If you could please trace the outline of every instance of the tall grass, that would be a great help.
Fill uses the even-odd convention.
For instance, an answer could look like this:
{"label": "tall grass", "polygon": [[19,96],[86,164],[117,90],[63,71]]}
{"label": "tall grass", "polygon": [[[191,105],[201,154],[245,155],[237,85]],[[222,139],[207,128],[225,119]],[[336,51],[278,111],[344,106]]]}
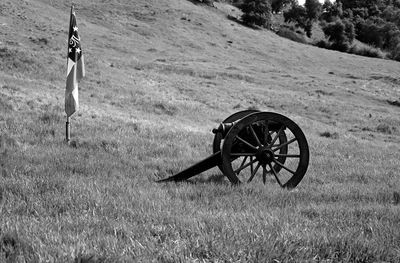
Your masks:
{"label": "tall grass", "polygon": [[[2,128],[1,147],[1,178],[0,259],[21,262],[38,260],[42,261],[71,262],[75,260],[95,259],[107,262],[152,261],[169,262],[192,261],[257,262],[263,261],[292,262],[306,261],[355,262],[398,261],[400,208],[394,197],[398,190],[392,187],[398,184],[399,151],[386,152],[379,145],[373,146],[360,142],[351,143],[345,140],[326,141],[331,138],[316,138],[312,145],[313,160],[308,174],[297,190],[290,192],[279,189],[272,178],[265,187],[259,179],[256,184],[233,187],[225,180],[219,183],[193,178],[192,183],[158,184],[155,180],[178,171],[208,155],[210,136],[152,128],[142,124],[128,124],[116,121],[107,122],[103,119],[91,120],[76,120],[73,129],[73,143],[68,147],[63,141],[63,119],[59,108],[48,107],[39,112],[8,112],[4,118],[8,120]],[[217,169],[204,174],[205,178],[218,174]],[[351,162],[345,159],[351,157]]]}

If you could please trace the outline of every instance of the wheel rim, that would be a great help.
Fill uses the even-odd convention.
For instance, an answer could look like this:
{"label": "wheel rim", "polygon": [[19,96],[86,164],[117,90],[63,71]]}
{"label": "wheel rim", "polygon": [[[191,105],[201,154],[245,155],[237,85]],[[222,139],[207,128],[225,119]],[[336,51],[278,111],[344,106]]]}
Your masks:
{"label": "wheel rim", "polygon": [[295,123],[285,116],[276,113],[266,112],[257,112],[249,115],[243,118],[234,125],[225,137],[222,148],[222,167],[224,173],[232,183],[248,182],[255,181],[257,177],[261,177],[265,184],[268,178],[273,178],[281,187],[290,189],[296,187],[305,175],[309,161],[309,151],[308,144],[304,135],[300,128]]}

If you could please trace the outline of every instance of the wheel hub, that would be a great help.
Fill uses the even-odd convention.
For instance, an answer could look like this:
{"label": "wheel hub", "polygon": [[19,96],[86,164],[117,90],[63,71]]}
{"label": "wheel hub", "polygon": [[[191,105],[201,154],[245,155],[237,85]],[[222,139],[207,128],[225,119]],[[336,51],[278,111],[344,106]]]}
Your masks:
{"label": "wheel hub", "polygon": [[264,165],[268,164],[272,162],[275,156],[274,155],[273,151],[269,148],[263,148],[257,151],[256,156],[257,161],[258,161],[263,165]]}

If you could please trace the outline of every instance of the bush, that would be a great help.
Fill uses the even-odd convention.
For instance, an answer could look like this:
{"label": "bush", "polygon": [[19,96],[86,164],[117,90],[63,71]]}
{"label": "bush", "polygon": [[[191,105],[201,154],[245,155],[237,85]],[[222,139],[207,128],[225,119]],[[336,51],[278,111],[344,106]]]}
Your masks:
{"label": "bush", "polygon": [[306,0],[305,5],[301,6],[297,4],[292,5],[292,7],[283,14],[285,22],[294,22],[298,27],[303,28],[309,38],[312,36],[312,32],[313,22],[318,19],[321,13],[321,4],[316,0]]}
{"label": "bush", "polygon": [[362,56],[377,58],[384,58],[385,54],[378,48],[373,48],[375,47],[365,45],[361,46],[356,45],[350,46],[349,42],[337,43],[332,43],[328,41],[324,40],[317,41],[314,45],[319,47],[322,48],[340,51]]}
{"label": "bush", "polygon": [[212,0],[193,0],[191,1],[196,2],[211,6],[212,6],[212,5],[214,1]]}
{"label": "bush", "polygon": [[321,40],[314,44],[317,46],[321,48],[329,49],[332,50],[336,50],[342,52],[349,52],[350,48],[350,44],[347,42],[335,43],[334,41],[333,43],[325,40]]}
{"label": "bush", "polygon": [[318,47],[321,48],[330,49],[331,45],[328,41],[324,40],[321,40],[316,43],[314,44]]}
{"label": "bush", "polygon": [[383,52],[378,48],[376,48],[369,46],[360,46],[354,45],[350,48],[349,53],[350,53],[358,55],[376,58],[384,58],[385,56]]}
{"label": "bush", "polygon": [[314,21],[314,20],[318,19],[321,14],[322,10],[322,6],[318,0],[306,0],[304,6],[307,12],[307,16],[310,21]]}
{"label": "bush", "polygon": [[346,41],[345,30],[345,26],[340,19],[335,22],[322,24],[322,29],[326,37],[328,37],[329,40],[333,42],[344,42]]}
{"label": "bush", "polygon": [[285,12],[284,13],[284,21],[287,22],[293,22],[299,27],[304,28],[306,24],[306,18],[307,14],[306,10],[303,6],[297,5],[293,5],[290,9]]}
{"label": "bush", "polygon": [[281,11],[287,6],[293,2],[293,0],[272,0],[270,1],[271,3],[272,11],[275,13],[277,13]]}
{"label": "bush", "polygon": [[393,48],[389,54],[389,58],[397,61],[400,61],[400,44],[398,44],[394,49]]}
{"label": "bush", "polygon": [[334,22],[330,23],[322,23],[322,29],[325,35],[332,43],[329,48],[332,49],[344,52],[347,52],[350,48],[350,46],[353,41],[355,37],[355,33],[354,26],[351,22],[346,20],[343,21],[339,19]]}
{"label": "bush", "polygon": [[256,26],[269,27],[271,24],[271,6],[269,1],[267,0],[249,0],[245,2],[244,2],[240,7],[243,13],[242,17],[242,21],[246,24],[250,26]]}
{"label": "bush", "polygon": [[308,43],[303,34],[301,34],[297,33],[294,29],[292,29],[289,27],[281,26],[283,27],[280,27],[277,33],[277,35],[291,40],[297,42],[301,43],[306,44]]}
{"label": "bush", "polygon": [[350,43],[346,42],[337,42],[333,43],[330,47],[330,49],[336,50],[342,52],[348,52],[350,49]]}
{"label": "bush", "polygon": [[357,39],[365,43],[373,45],[377,47],[383,47],[384,41],[384,36],[381,27],[373,22],[371,18],[366,21],[359,19],[357,22]]}
{"label": "bush", "polygon": [[345,31],[344,33],[346,37],[348,42],[351,43],[354,41],[356,35],[355,33],[355,29],[354,25],[350,20],[344,19],[343,22],[345,27]]}

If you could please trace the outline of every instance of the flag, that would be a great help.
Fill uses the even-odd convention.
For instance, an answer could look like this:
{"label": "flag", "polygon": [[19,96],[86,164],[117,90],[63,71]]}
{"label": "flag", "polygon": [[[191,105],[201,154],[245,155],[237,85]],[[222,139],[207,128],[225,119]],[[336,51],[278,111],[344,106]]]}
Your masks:
{"label": "flag", "polygon": [[68,117],[70,116],[79,109],[78,90],[78,82],[85,76],[84,59],[82,52],[80,40],[78,33],[78,28],[76,22],[76,18],[74,8],[73,6],[71,7],[70,22],[68,40],[68,47],[67,70],[67,76],[65,96],[65,111]]}

